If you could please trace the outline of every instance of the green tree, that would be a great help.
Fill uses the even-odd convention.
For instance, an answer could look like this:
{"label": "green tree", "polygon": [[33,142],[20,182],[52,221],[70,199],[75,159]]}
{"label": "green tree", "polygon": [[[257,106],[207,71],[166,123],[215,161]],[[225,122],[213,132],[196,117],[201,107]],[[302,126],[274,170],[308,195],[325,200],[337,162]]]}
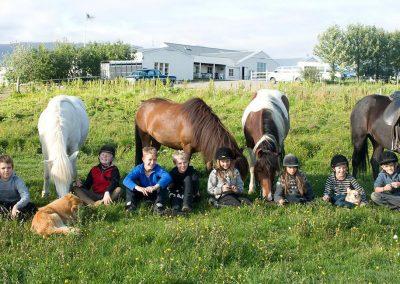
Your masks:
{"label": "green tree", "polygon": [[33,53],[31,48],[22,46],[23,45],[18,45],[13,52],[9,55],[5,55],[5,65],[7,70],[6,74],[6,78],[11,82],[15,82],[19,80],[22,83],[31,81],[34,79],[34,75],[31,71],[34,64],[34,58]]}
{"label": "green tree", "polygon": [[398,76],[400,72],[400,31],[396,31],[389,34],[389,42],[388,46],[389,52],[388,59],[390,67],[390,68],[396,77],[397,84],[398,82],[399,78]]}
{"label": "green tree", "polygon": [[318,36],[318,44],[314,48],[314,54],[321,58],[325,62],[329,64],[331,68],[331,80],[334,81],[337,68],[342,62],[343,48],[343,31],[336,25],[330,27],[324,32]]}

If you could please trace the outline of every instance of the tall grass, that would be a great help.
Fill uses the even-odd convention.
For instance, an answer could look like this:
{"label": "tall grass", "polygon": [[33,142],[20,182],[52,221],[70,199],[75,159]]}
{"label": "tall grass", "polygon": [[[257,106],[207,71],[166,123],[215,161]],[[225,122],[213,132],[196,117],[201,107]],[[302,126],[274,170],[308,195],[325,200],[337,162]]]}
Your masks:
{"label": "tall grass", "polygon": [[[372,206],[351,210],[334,208],[318,200],[308,206],[293,205],[282,208],[256,201],[253,207],[213,209],[203,200],[189,217],[170,218],[153,216],[149,207],[143,205],[135,215],[126,214],[121,203],[105,208],[84,208],[80,209],[78,225],[83,233],[77,236],[40,238],[29,231],[30,224],[0,219],[0,277],[6,282],[175,282],[181,283],[204,282],[252,283],[267,282],[398,282],[400,278],[395,267],[399,264],[400,246],[393,236],[399,233],[399,213]],[[129,86],[125,81],[112,81],[83,83],[78,81],[60,87],[56,85],[34,85],[26,93],[12,95],[0,102],[0,152],[13,155],[16,173],[23,178],[30,189],[34,203],[41,205],[50,202],[39,197],[43,180],[42,158],[37,131],[37,119],[51,97],[60,94],[75,95],[84,99],[90,119],[90,130],[88,138],[79,155],[78,163],[79,177],[84,178],[91,167],[97,163],[98,148],[104,143],[113,141],[117,146],[117,164],[123,177],[132,168],[134,159],[134,142],[133,125],[135,112],[141,101],[156,96],[182,102],[194,96],[200,97],[210,105],[241,145],[245,145],[241,127],[241,116],[254,91],[244,87],[228,90],[215,89],[214,83],[204,89],[190,89],[186,86],[171,89],[147,82]],[[317,195],[321,196],[325,180],[329,172],[329,161],[333,154],[341,153],[350,158],[352,153],[349,125],[350,112],[357,100],[371,93],[390,94],[395,86],[366,84],[334,85],[304,84],[280,84],[275,87],[288,94],[290,102],[291,129],[285,145],[286,152],[294,153],[300,158],[302,170],[306,172]],[[207,177],[201,156],[197,154],[191,163],[201,171],[201,189],[204,197]],[[168,169],[172,169],[171,149],[161,148],[159,162]],[[372,190],[371,173],[367,173],[359,180],[369,194]],[[51,199],[55,198],[54,190]]]}

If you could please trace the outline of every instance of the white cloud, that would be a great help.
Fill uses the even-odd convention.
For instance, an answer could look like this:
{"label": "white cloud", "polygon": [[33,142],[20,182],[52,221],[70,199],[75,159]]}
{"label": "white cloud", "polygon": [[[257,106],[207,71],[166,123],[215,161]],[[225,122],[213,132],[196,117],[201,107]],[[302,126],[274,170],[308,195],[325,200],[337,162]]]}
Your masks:
{"label": "white cloud", "polygon": [[[114,41],[118,40],[147,47],[161,46],[163,42],[175,42],[236,49],[263,50],[274,57],[293,56],[304,56],[311,53],[318,35],[333,23],[344,27],[352,22],[378,26],[390,31],[398,28],[397,12],[400,7],[400,3],[386,0],[380,1],[350,1],[346,0],[324,1],[309,0],[297,1],[240,1],[236,0],[204,1],[198,0],[188,1],[180,0],[124,1],[120,0],[108,1],[103,0],[93,1],[63,0],[59,1],[43,0],[32,1],[24,0],[1,0],[0,5],[0,44],[18,41],[48,41],[65,40],[79,42],[88,41]],[[91,20],[85,20],[86,12],[95,17]]]}

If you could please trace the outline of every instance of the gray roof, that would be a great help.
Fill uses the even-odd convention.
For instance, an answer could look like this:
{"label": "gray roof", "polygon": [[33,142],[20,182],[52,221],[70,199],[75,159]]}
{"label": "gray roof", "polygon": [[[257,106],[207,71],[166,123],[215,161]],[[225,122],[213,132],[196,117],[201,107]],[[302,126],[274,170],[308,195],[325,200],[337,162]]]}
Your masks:
{"label": "gray roof", "polygon": [[166,45],[174,49],[190,55],[201,55],[213,53],[230,52],[241,52],[237,50],[222,49],[218,48],[213,48],[201,46],[188,45],[172,43],[165,42]]}
{"label": "gray roof", "polygon": [[299,63],[297,62],[318,62],[318,60],[316,58],[312,57],[307,57],[305,58],[282,58],[274,59],[274,61],[276,61],[279,66],[295,66]]}

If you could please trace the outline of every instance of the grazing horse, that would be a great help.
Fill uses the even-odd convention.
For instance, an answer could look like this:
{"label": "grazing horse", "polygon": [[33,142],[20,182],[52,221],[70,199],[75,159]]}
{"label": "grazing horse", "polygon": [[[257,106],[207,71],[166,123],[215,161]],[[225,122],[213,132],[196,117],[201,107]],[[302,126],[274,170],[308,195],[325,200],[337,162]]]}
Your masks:
{"label": "grazing horse", "polygon": [[[396,97],[393,101],[387,96],[374,94],[365,97],[357,102],[352,111],[350,119],[351,123],[351,135],[353,147],[352,163],[353,169],[353,176],[356,177],[359,172],[365,172],[366,168],[368,152],[368,137],[373,145],[373,153],[370,161],[372,168],[374,180],[379,172],[379,161],[384,148],[389,149],[393,149],[399,153],[398,145],[393,145],[393,126],[398,123],[399,113],[400,109],[398,105],[400,99]],[[389,121],[385,118],[389,118],[393,121]]]}
{"label": "grazing horse", "polygon": [[190,156],[196,152],[201,152],[207,165],[207,169],[210,170],[215,153],[218,148],[223,146],[231,148],[236,157],[235,164],[239,171],[243,180],[245,180],[248,170],[248,165],[247,161],[232,135],[224,126],[218,117],[206,103],[199,98],[193,98],[182,104],[177,103],[161,98],[153,98],[142,102],[137,111],[135,120],[136,160],[136,164],[142,163],[142,148],[146,146],[152,146],[159,150],[161,144],[174,149],[182,149]]}
{"label": "grazing horse", "polygon": [[55,97],[50,100],[47,107],[40,115],[38,125],[38,130],[44,158],[44,182],[42,194],[43,197],[49,195],[49,177],[53,180],[55,185],[58,197],[63,197],[69,192],[70,186],[74,178],[76,178],[76,161],[79,148],[84,142],[87,136],[89,127],[89,122],[84,103],[78,97],[61,95]]}
{"label": "grazing horse", "polygon": [[284,151],[284,140],[288,133],[290,127],[289,112],[289,103],[286,95],[276,90],[263,89],[258,91],[244,111],[242,118],[242,124],[247,145],[250,155],[250,178],[249,193],[253,193],[255,186],[254,175],[262,188],[262,196],[271,202],[272,198],[272,184],[277,171],[279,170],[280,160]]}

